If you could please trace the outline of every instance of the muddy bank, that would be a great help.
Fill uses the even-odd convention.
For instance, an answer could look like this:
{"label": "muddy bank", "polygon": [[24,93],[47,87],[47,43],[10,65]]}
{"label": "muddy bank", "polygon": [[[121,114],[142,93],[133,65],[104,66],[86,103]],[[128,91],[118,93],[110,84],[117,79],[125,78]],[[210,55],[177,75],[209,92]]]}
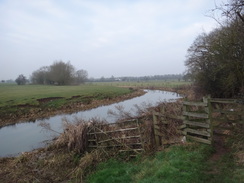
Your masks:
{"label": "muddy bank", "polygon": [[[18,106],[20,111],[13,114],[7,115],[3,117],[1,115],[0,123],[0,127],[1,127],[18,123],[20,123],[23,121],[34,121],[37,119],[41,119],[46,118],[57,115],[58,114],[68,114],[80,111],[87,110],[98,107],[103,105],[107,105],[136,97],[137,97],[142,95],[146,93],[142,90],[137,90],[133,92],[132,93],[114,98],[110,98],[99,100],[90,99],[89,103],[80,102],[76,102],[70,103],[59,108],[43,108],[27,106],[23,105],[22,106]],[[28,110],[25,108],[29,107],[28,108]]]}

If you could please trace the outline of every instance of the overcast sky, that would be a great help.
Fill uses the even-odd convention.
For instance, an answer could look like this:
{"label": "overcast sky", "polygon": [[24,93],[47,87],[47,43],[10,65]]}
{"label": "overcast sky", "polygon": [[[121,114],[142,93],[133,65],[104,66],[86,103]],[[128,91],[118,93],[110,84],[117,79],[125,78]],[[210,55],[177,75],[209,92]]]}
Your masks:
{"label": "overcast sky", "polygon": [[185,71],[184,62],[188,47],[191,45],[196,36],[204,31],[209,32],[217,25],[214,20],[206,16],[207,12],[215,6],[214,0],[0,0],[0,80],[12,79],[16,79],[19,74],[23,74],[28,77],[36,70],[43,66],[49,66],[55,61],[61,60],[65,62],[70,61],[75,68],[87,70],[90,77],[98,78],[102,77],[137,76],[171,74],[181,74]]}

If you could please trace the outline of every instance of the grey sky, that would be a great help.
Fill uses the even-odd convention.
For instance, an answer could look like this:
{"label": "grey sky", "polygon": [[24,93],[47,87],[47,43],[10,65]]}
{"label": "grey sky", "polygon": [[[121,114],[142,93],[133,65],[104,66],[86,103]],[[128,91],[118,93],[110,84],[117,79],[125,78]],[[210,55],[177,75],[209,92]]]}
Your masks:
{"label": "grey sky", "polygon": [[33,71],[38,69],[42,66],[47,66],[52,64],[56,60],[70,61],[73,66],[77,69],[83,69],[88,71],[89,77],[97,78],[115,76],[134,76],[176,74],[182,73],[185,69],[184,62],[187,49],[191,44],[198,34],[204,31],[208,32],[214,28],[216,24],[214,20],[205,16],[208,11],[214,7],[214,0],[99,0],[0,0],[0,80],[5,79],[15,79],[19,74],[23,74],[29,77]]}

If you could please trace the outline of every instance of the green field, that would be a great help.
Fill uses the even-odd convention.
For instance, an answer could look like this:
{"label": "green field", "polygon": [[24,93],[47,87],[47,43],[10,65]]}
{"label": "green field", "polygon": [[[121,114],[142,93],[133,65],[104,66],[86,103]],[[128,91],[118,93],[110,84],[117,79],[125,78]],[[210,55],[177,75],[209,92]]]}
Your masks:
{"label": "green field", "polygon": [[0,84],[0,107],[6,106],[10,106],[24,104],[38,105],[37,99],[55,97],[63,97],[63,99],[70,99],[75,96],[80,96],[79,100],[90,98],[97,99],[102,99],[111,98],[132,92],[127,88],[120,88],[112,86],[89,85],[71,86],[62,86],[40,85],[26,85],[4,84]]}
{"label": "green field", "polygon": [[104,104],[113,102],[113,99],[133,92],[133,90],[128,88],[123,88],[112,86],[90,85],[68,86],[39,85],[27,85],[5,84],[0,84],[0,126],[12,123],[15,121],[19,121],[22,119],[30,120],[38,118],[47,117],[54,115],[58,113],[67,113],[74,112],[80,110],[84,110],[99,106]]}
{"label": "green field", "polygon": [[[21,118],[29,120],[35,119],[41,117],[47,117],[60,113],[67,113],[94,108],[100,105],[116,102],[113,99],[127,94],[133,93],[134,88],[146,88],[163,89],[165,90],[175,88],[189,84],[189,82],[177,81],[156,81],[130,82],[119,81],[115,82],[92,82],[82,85],[67,86],[47,85],[23,85],[0,83],[0,126],[6,125],[6,119],[10,122],[17,121]],[[132,95],[128,98],[136,97]]]}
{"label": "green field", "polygon": [[83,98],[90,98],[94,97],[94,99],[101,99],[110,97],[111,98],[129,93],[131,93],[129,89],[123,87],[153,87],[172,88],[190,84],[189,82],[179,81],[161,81],[131,82],[127,82],[122,81],[118,82],[94,82],[83,85],[75,86],[64,86],[42,85],[27,85],[5,84],[0,84],[0,107],[14,105],[26,104],[37,105],[38,103],[37,99],[53,97],[62,97],[65,99],[71,98],[72,96],[76,96],[81,95],[80,100],[83,96]]}
{"label": "green field", "polygon": [[124,87],[122,86],[135,87],[157,87],[168,88],[172,88],[179,87],[183,85],[188,85],[192,83],[190,82],[181,81],[175,80],[167,80],[169,81],[161,80],[150,80],[146,81],[125,81],[107,82],[97,82],[89,83],[94,85],[111,86],[119,86]]}

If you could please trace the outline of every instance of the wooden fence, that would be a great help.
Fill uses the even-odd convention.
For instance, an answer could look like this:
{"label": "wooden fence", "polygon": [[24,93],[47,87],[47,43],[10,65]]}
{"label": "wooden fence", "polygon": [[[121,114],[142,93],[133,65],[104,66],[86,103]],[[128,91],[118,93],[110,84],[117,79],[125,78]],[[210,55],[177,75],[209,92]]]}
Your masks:
{"label": "wooden fence", "polygon": [[139,122],[138,119],[133,119],[135,120],[131,120],[115,123],[105,124],[95,125],[91,128],[89,129],[88,134],[88,147],[91,148],[99,148],[110,149],[114,148],[120,152],[130,152],[130,155],[137,154],[142,151],[144,151],[142,139],[141,135]]}
{"label": "wooden fence", "polygon": [[[160,107],[160,111],[159,112],[153,111],[153,125],[155,140],[155,146],[158,147],[162,145],[169,145],[174,144],[179,142],[179,139],[177,139],[174,137],[173,136],[177,134],[172,135],[172,133],[169,138],[168,130],[166,129],[172,128],[170,125],[170,119],[177,120],[183,120],[182,116],[172,115],[166,112],[166,107]],[[178,131],[177,129],[178,133],[180,133],[179,129]]]}
{"label": "wooden fence", "polygon": [[187,141],[190,139],[195,141],[208,144],[212,144],[214,135],[226,135],[230,134],[234,127],[236,127],[241,124],[243,129],[244,123],[244,104],[243,100],[225,99],[219,99],[207,97],[203,97],[202,101],[187,101],[186,98],[183,102],[183,111],[181,116],[173,116],[167,113],[165,108],[161,108],[159,112],[153,112],[153,121],[155,140],[156,146],[164,145],[168,140],[165,133],[163,129],[168,128],[169,121],[168,120],[169,118],[183,121],[183,125],[179,126],[179,128],[185,136]]}
{"label": "wooden fence", "polygon": [[[167,129],[172,128],[171,124],[172,120],[180,121],[177,130],[178,135],[183,133],[187,140],[191,139],[200,143],[213,144],[214,136],[220,134],[229,134],[233,128],[239,125],[243,128],[244,126],[244,102],[239,100],[217,99],[205,97],[200,101],[190,101],[184,100],[181,106],[182,112],[178,115],[172,115],[167,110],[167,105],[160,108],[160,111],[154,111],[152,116],[153,120],[153,126],[152,130],[156,147],[178,143],[182,140],[177,136],[178,139],[171,138],[174,136],[169,135]],[[145,141],[145,135],[142,126],[145,122],[140,119],[135,119],[127,121],[110,124],[103,124],[93,125],[88,132],[88,148],[94,148],[116,149],[120,152],[129,152],[133,156],[145,150],[144,146],[149,146]]]}
{"label": "wooden fence", "polygon": [[243,128],[244,122],[244,100],[226,99],[220,99],[212,98],[214,99],[210,99],[212,115],[211,113],[211,119],[213,124],[214,132],[217,135],[226,135],[230,134],[232,130],[236,127],[240,127]]}

